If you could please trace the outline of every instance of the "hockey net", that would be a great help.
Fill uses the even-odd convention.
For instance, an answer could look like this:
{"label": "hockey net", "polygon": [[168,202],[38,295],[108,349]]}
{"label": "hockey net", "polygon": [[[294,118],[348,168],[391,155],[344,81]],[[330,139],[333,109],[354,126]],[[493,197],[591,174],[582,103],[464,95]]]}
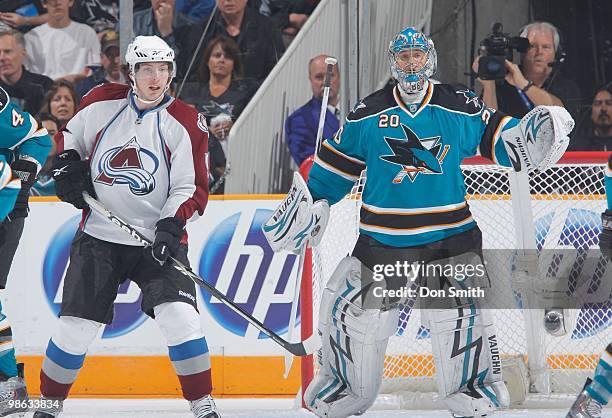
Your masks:
{"label": "hockey net", "polygon": [[[608,153],[567,153],[558,164],[545,171],[534,174],[529,178],[478,157],[464,161],[463,169],[470,208],[482,232],[484,249],[516,249],[597,248],[601,214],[605,209],[604,170]],[[563,336],[552,336],[544,331],[544,310],[520,309],[521,292],[513,288],[511,269],[503,260],[486,260],[489,274],[498,291],[517,300],[517,308],[493,310],[502,360],[517,362],[525,373],[529,394],[523,404],[564,405],[580,391],[587,376],[592,375],[600,355],[612,338],[610,300],[603,306],[587,306],[575,311],[576,318],[573,331]],[[435,369],[428,329],[422,326],[419,311],[403,308],[396,334],[390,338],[386,356],[383,381],[377,406],[407,409],[436,407]],[[305,277],[302,283],[302,338],[309,335],[318,322],[319,299],[326,282],[341,259],[351,253],[358,236],[360,198],[367,176],[365,171],[350,195],[331,208],[331,217],[321,244],[312,251],[312,265],[305,269]],[[306,388],[316,368],[311,356],[302,360],[302,387]],[[595,286],[612,279],[602,276]]]}

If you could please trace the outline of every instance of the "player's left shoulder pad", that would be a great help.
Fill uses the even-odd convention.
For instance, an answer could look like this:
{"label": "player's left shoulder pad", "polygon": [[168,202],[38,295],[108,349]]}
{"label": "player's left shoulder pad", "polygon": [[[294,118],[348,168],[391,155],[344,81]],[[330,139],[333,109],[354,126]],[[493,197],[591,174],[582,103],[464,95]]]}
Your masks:
{"label": "player's left shoulder pad", "polygon": [[476,115],[480,113],[485,105],[475,92],[471,90],[466,86],[461,84],[435,84],[433,93],[429,103],[431,105],[436,105],[452,111],[464,113],[471,115]]}
{"label": "player's left shoulder pad", "polygon": [[0,88],[0,113],[5,110],[5,109],[8,105],[10,102],[10,98],[7,92],[1,87]]}

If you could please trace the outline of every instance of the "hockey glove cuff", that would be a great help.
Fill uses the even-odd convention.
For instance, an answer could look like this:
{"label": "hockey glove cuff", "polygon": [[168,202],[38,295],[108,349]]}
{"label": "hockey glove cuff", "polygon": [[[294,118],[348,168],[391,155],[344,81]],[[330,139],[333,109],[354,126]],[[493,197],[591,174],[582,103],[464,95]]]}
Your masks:
{"label": "hockey glove cuff", "polygon": [[82,196],[82,192],[88,192],[92,197],[96,197],[95,195],[90,173],[90,165],[88,160],[82,160],[75,150],[70,149],[61,153],[56,156],[53,163],[52,174],[55,184],[57,196],[63,201],[73,205],[79,209],[85,209],[87,205]]}
{"label": "hockey glove cuff", "polygon": [[31,161],[23,159],[20,159],[13,162],[11,166],[15,175],[19,177],[21,181],[21,188],[18,194],[13,211],[10,216],[12,218],[23,218],[28,216],[29,209],[28,202],[30,190],[36,181],[38,169],[37,164]]}
{"label": "hockey glove cuff", "polygon": [[180,219],[173,217],[170,217],[159,220],[156,224],[156,230],[155,239],[151,249],[152,258],[163,267],[169,256],[175,256],[179,249],[181,240],[184,234],[185,223]]}

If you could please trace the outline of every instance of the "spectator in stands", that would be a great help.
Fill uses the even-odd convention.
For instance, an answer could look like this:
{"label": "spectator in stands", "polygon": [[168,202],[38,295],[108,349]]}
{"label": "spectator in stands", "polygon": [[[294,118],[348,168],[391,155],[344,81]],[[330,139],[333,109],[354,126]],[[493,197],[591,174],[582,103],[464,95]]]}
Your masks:
{"label": "spectator in stands", "polygon": [[[281,56],[285,49],[280,32],[267,17],[261,15],[251,7],[247,8],[247,0],[217,0],[218,12],[211,16],[212,20],[204,41],[203,45],[207,45],[214,38],[220,36],[228,37],[236,42],[240,51],[240,55],[244,68],[244,78],[251,78],[261,82],[267,76]],[[184,53],[179,56],[180,64],[184,74],[202,35],[206,22],[193,25],[186,29]]]}
{"label": "spectator in stands", "polygon": [[249,80],[242,79],[243,67],[238,46],[234,41],[224,36],[220,36],[211,40],[206,48],[198,69],[198,82],[187,83],[183,89],[184,93],[181,98],[187,102],[195,105],[206,117],[210,132],[220,140],[224,140],[235,121],[246,106],[256,90],[256,84]]}
{"label": "spectator in stands", "polygon": [[[285,138],[291,154],[296,163],[299,167],[304,160],[315,153],[317,131],[321,109],[323,92],[323,87],[326,71],[326,61],[327,55],[317,55],[309,61],[308,70],[313,96],[307,103],[293,112],[285,122]],[[340,113],[338,108],[339,98],[340,75],[338,65],[335,65],[330,84],[330,90],[324,123],[323,138],[331,138],[339,128],[339,117]]]}
{"label": "spectator in stands", "polygon": [[580,130],[574,139],[570,144],[570,149],[576,151],[612,151],[612,82],[598,89],[593,99],[588,123]]}
{"label": "spectator in stands", "polygon": [[35,74],[26,70],[22,63],[26,59],[25,41],[22,33],[13,29],[0,30],[0,86],[6,90],[11,100],[15,102],[24,110],[34,115],[39,111],[43,103],[43,99],[47,91],[53,83],[53,80],[41,74]]}
{"label": "spectator in stands", "polygon": [[174,51],[177,56],[179,53],[179,47],[175,35],[175,31],[177,24],[177,15],[175,12],[175,0],[149,0],[139,3],[139,7],[135,7],[133,15],[133,24],[134,36],[144,35],[149,36],[155,35],[161,37]]}
{"label": "spectator in stands", "polygon": [[100,48],[100,42],[94,30],[90,27],[84,24],[72,21],[69,15],[70,8],[75,0],[45,0],[43,3],[49,14],[48,22],[33,29],[25,35],[27,53],[29,61],[26,65],[30,71],[43,74],[53,79],[64,78],[72,82],[78,81],[88,76],[91,71],[89,66],[99,66]]}
{"label": "spectator in stands", "polygon": [[261,14],[270,18],[276,27],[282,31],[285,40],[291,40],[299,31],[305,23],[310,15],[314,10],[320,0],[263,0],[259,10]]}
{"label": "spectator in stands", "polygon": [[101,42],[101,50],[100,59],[102,67],[94,71],[93,74],[76,84],[75,89],[77,97],[79,101],[92,88],[100,84],[109,83],[125,83],[126,80],[121,69],[121,65],[119,43],[119,35],[114,31],[106,31],[102,37]]}
{"label": "spectator in stands", "polygon": [[[575,83],[561,75],[559,67],[562,55],[559,31],[555,26],[547,22],[535,22],[527,25],[520,31],[520,36],[528,38],[530,45],[529,49],[525,54],[521,54],[521,67],[506,60],[506,68],[508,73],[503,83],[497,86],[495,80],[479,80],[483,87],[482,97],[487,106],[497,109],[513,117],[520,118],[538,105],[554,105],[566,107],[575,120],[580,102],[580,91]],[[478,62],[474,61],[473,71],[478,72]]]}
{"label": "spectator in stands", "polygon": [[39,173],[38,179],[31,190],[31,195],[44,196],[51,196],[55,195],[55,186],[50,171],[53,159],[57,153],[55,139],[54,141],[54,136],[59,129],[60,125],[59,121],[49,113],[41,113],[37,115],[37,119],[47,130],[53,141],[52,142],[53,148],[49,155],[45,164]]}
{"label": "spectator in stands", "polygon": [[204,19],[209,17],[213,10],[215,5],[215,0],[176,0],[175,11],[180,17],[180,20],[184,22],[196,23],[200,22]]}
{"label": "spectator in stands", "polygon": [[66,80],[60,79],[55,81],[45,97],[41,113],[49,113],[58,120],[60,127],[67,123],[75,114],[77,105],[77,99],[73,84]]}
{"label": "spectator in stands", "polygon": [[48,19],[48,15],[43,6],[41,0],[33,0],[29,2],[25,1],[1,2],[3,3],[0,7],[0,22],[1,22],[13,28],[22,30],[37,26],[46,23]]}
{"label": "spectator in stands", "polygon": [[91,27],[99,34],[111,30],[118,31],[119,4],[119,0],[82,0],[76,1],[70,12],[71,19],[77,22],[83,23]]}

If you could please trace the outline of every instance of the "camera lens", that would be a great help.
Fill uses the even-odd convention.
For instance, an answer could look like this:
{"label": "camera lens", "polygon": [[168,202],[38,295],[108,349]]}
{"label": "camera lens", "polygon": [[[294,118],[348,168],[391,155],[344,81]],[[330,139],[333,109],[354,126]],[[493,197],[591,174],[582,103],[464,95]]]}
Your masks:
{"label": "camera lens", "polygon": [[501,71],[503,67],[500,63],[500,62],[496,60],[494,61],[488,61],[486,67],[488,72],[491,73],[497,73]]}

